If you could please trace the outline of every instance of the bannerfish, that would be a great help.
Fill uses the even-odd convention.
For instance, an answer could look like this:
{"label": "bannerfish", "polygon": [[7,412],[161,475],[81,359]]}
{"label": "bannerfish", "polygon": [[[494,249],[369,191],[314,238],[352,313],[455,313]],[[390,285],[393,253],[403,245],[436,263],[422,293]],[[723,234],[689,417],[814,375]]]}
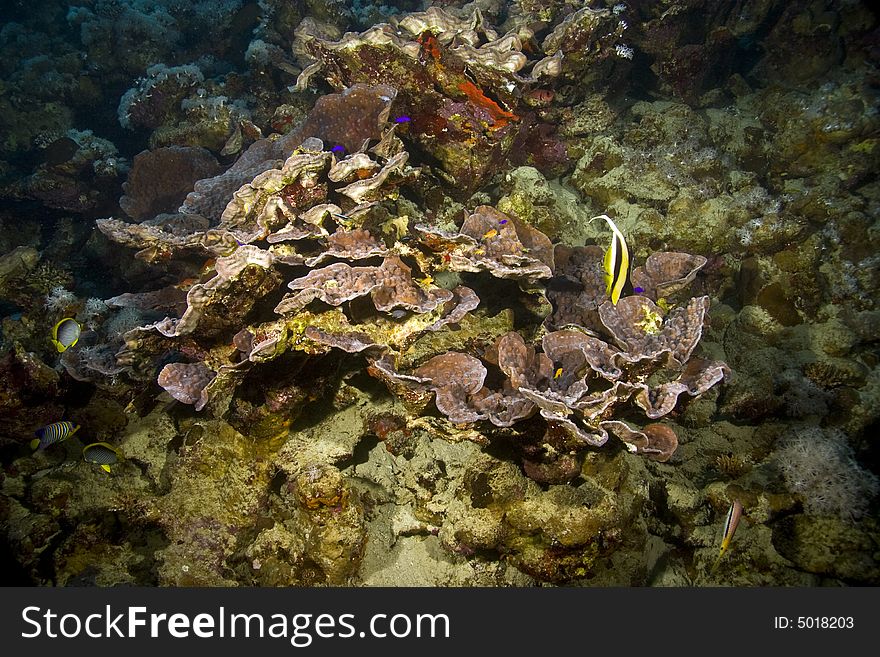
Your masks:
{"label": "bannerfish", "polygon": [[113,446],[105,442],[97,442],[88,445],[83,448],[83,457],[86,462],[98,464],[107,474],[111,472],[110,466],[120,462],[123,458],[122,454]]}
{"label": "bannerfish", "polygon": [[726,517],[720,550],[717,558],[712,570],[714,571],[718,566],[724,553],[725,553],[731,543],[733,537],[742,515],[743,508],[739,500],[735,499],[730,506]]}
{"label": "bannerfish", "polygon": [[63,318],[53,327],[51,341],[59,353],[63,353],[68,349],[75,346],[81,334],[81,325],[73,318]]}
{"label": "bannerfish", "polygon": [[63,441],[73,435],[81,426],[68,421],[59,421],[47,425],[33,432],[37,437],[30,442],[31,448],[35,450],[42,450],[53,444]]}
{"label": "bannerfish", "polygon": [[628,275],[629,263],[628,249],[623,235],[611,218],[606,215],[600,215],[589,220],[600,218],[605,220],[613,233],[611,243],[605,253],[603,267],[605,274],[606,292],[610,297],[612,304],[616,305],[619,300]]}

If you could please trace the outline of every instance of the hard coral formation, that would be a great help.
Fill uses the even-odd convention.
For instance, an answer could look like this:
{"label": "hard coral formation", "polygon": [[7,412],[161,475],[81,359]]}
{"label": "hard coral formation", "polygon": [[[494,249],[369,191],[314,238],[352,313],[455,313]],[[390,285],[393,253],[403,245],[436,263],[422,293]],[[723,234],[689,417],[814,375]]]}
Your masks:
{"label": "hard coral formation", "polygon": [[[322,353],[333,347],[350,352],[374,352],[372,372],[400,387],[433,391],[439,408],[455,425],[487,420],[503,428],[538,413],[583,445],[601,446],[608,438],[604,424],[615,414],[615,406],[631,399],[652,419],[670,413],[682,392],[700,396],[728,372],[724,364],[690,357],[701,336],[708,300],[705,296],[666,311],[644,296],[628,296],[615,305],[605,300],[597,256],[576,269],[564,264],[561,274],[576,282],[593,301],[592,326],[600,326],[604,340],[574,326],[544,335],[541,354],[515,332],[500,337],[481,357],[500,374],[501,387],[483,387],[489,370],[477,356],[456,352],[436,354],[408,374],[398,372],[394,362],[419,336],[457,323],[479,306],[479,297],[469,287],[442,288],[433,279],[444,271],[481,273],[518,282],[527,293],[536,294],[535,285],[558,274],[553,244],[541,231],[490,206],[478,206],[455,233],[421,225],[408,243],[375,228],[388,211],[379,211],[411,173],[406,167],[407,153],[397,146],[393,155],[371,155],[366,149],[374,138],[381,146],[396,129],[387,123],[394,89],[361,85],[327,97],[307,121],[270,149],[302,142],[279,167],[264,169],[234,192],[214,229],[165,240],[164,247],[170,258],[187,246],[208,244],[208,232],[221,236],[229,251],[214,260],[212,277],[189,287],[184,314],[129,332],[126,359],[141,350],[175,350],[195,361],[165,365],[158,382],[178,400],[204,408],[221,373],[281,359],[286,352]],[[646,266],[645,285],[670,295],[685,288],[705,260],[681,254],[656,254]],[[274,306],[275,319],[253,313],[259,299],[273,292],[286,277],[290,291]],[[108,235],[132,243],[143,233],[106,221],[98,224]],[[347,126],[327,120],[346,111],[358,111],[365,121]],[[333,139],[358,152],[339,158],[318,136]],[[328,259],[338,261],[291,278],[289,267],[314,266]],[[380,264],[349,265],[349,261],[381,259]],[[141,340],[155,330],[166,339]],[[566,264],[573,252],[558,245]],[[343,313],[325,311],[326,306],[341,308]],[[663,383],[651,382],[663,371]]]}
{"label": "hard coral formation", "polygon": [[[724,363],[689,358],[700,337],[707,299],[694,299],[688,308],[672,313],[665,321],[657,311],[646,326],[645,313],[627,313],[628,320],[617,314],[605,324],[607,332],[623,346],[621,350],[598,338],[580,331],[570,329],[544,334],[543,353],[536,354],[515,332],[500,338],[486,357],[506,375],[502,392],[482,387],[488,371],[477,358],[459,353],[450,353],[433,358],[412,373],[418,378],[411,385],[426,385],[436,393],[438,409],[456,424],[488,419],[497,426],[507,426],[538,411],[551,424],[573,434],[582,444],[600,446],[607,441],[609,427],[628,444],[636,444],[627,425],[612,418],[617,405],[631,399],[653,420],[673,411],[680,394],[700,395],[721,380],[729,370]],[[643,453],[671,453],[678,442],[656,427],[640,438]],[[668,371],[660,385],[652,386],[646,382],[662,370]],[[671,446],[648,449],[653,434],[658,434],[653,441]],[[618,336],[630,333],[630,344]],[[612,308],[609,301],[601,309]]]}
{"label": "hard coral formation", "polygon": [[[515,31],[501,37],[489,26],[478,9],[467,19],[460,19],[440,8],[430,7],[427,12],[410,14],[393,26],[386,24],[377,25],[360,34],[348,33],[336,41],[305,31],[300,32],[295,47],[313,61],[304,69],[297,82],[296,89],[303,89],[318,74],[339,90],[361,83],[393,85],[397,91],[395,110],[401,118],[401,132],[419,150],[439,162],[440,170],[459,189],[473,191],[497,169],[516,144],[528,143],[528,136],[538,123],[533,113],[527,114],[520,109],[521,96],[541,79],[558,75],[562,49],[556,48],[559,53],[532,63],[531,73],[523,76],[522,71],[530,63],[523,49],[523,37]],[[544,124],[545,142],[553,140],[551,126]]]}

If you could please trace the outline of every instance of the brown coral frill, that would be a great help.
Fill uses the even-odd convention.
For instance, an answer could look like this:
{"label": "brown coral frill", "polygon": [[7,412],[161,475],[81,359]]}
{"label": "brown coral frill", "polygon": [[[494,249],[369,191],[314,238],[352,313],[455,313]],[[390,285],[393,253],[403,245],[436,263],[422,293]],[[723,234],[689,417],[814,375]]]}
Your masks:
{"label": "brown coral frill", "polygon": [[185,363],[171,363],[164,366],[158,376],[158,384],[177,400],[187,404],[192,404],[196,406],[196,410],[201,410],[207,400],[204,390],[213,379],[215,374],[202,362],[189,364]]}
{"label": "brown coral frill", "polygon": [[668,298],[682,290],[694,280],[700,269],[706,265],[707,259],[703,256],[684,253],[670,252],[657,252],[649,255],[643,266],[635,267],[630,274],[630,279],[634,289],[641,289],[641,294],[655,301],[662,298]]}

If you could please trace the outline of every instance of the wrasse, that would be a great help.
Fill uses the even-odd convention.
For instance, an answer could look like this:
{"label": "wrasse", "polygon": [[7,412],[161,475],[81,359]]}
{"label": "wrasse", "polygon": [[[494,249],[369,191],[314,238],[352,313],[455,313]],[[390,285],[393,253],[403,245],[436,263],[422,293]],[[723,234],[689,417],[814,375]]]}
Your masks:
{"label": "wrasse", "polygon": [[729,508],[725,522],[719,554],[712,568],[713,573],[717,568],[723,555],[729,547],[742,515],[743,508],[739,500],[735,499]]}
{"label": "wrasse", "polygon": [[611,218],[606,215],[600,215],[589,220],[600,218],[606,221],[612,232],[612,238],[611,243],[605,253],[603,264],[603,269],[605,273],[606,292],[615,306],[618,302],[627,278],[629,266],[629,258],[628,249],[623,235]]}

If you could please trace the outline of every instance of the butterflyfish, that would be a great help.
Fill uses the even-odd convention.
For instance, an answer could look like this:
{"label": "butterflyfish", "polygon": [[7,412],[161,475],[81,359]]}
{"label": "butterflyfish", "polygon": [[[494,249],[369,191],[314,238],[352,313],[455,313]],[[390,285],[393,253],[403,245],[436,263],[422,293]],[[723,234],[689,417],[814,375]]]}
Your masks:
{"label": "butterflyfish", "polygon": [[731,543],[733,537],[742,515],[743,508],[739,500],[735,499],[730,506],[726,517],[720,550],[717,558],[712,570],[714,571],[718,566],[723,555],[726,551]]}
{"label": "butterflyfish", "polygon": [[600,215],[589,220],[600,218],[606,221],[612,232],[612,238],[611,243],[605,253],[603,262],[604,278],[606,285],[606,292],[615,306],[618,302],[627,278],[629,266],[629,258],[628,249],[623,235],[611,218],[606,215]]}
{"label": "butterflyfish", "polygon": [[114,447],[108,443],[104,442],[98,442],[87,445],[83,449],[83,457],[86,462],[98,464],[107,474],[111,472],[111,466],[121,461],[123,457],[121,453]]}
{"label": "butterflyfish", "polygon": [[81,426],[68,421],[59,421],[47,425],[33,432],[37,437],[30,442],[31,448],[35,450],[42,450],[51,445],[62,441],[73,435]]}
{"label": "butterflyfish", "polygon": [[68,349],[76,345],[81,334],[81,325],[73,318],[63,318],[53,327],[51,341],[59,353],[63,353]]}

